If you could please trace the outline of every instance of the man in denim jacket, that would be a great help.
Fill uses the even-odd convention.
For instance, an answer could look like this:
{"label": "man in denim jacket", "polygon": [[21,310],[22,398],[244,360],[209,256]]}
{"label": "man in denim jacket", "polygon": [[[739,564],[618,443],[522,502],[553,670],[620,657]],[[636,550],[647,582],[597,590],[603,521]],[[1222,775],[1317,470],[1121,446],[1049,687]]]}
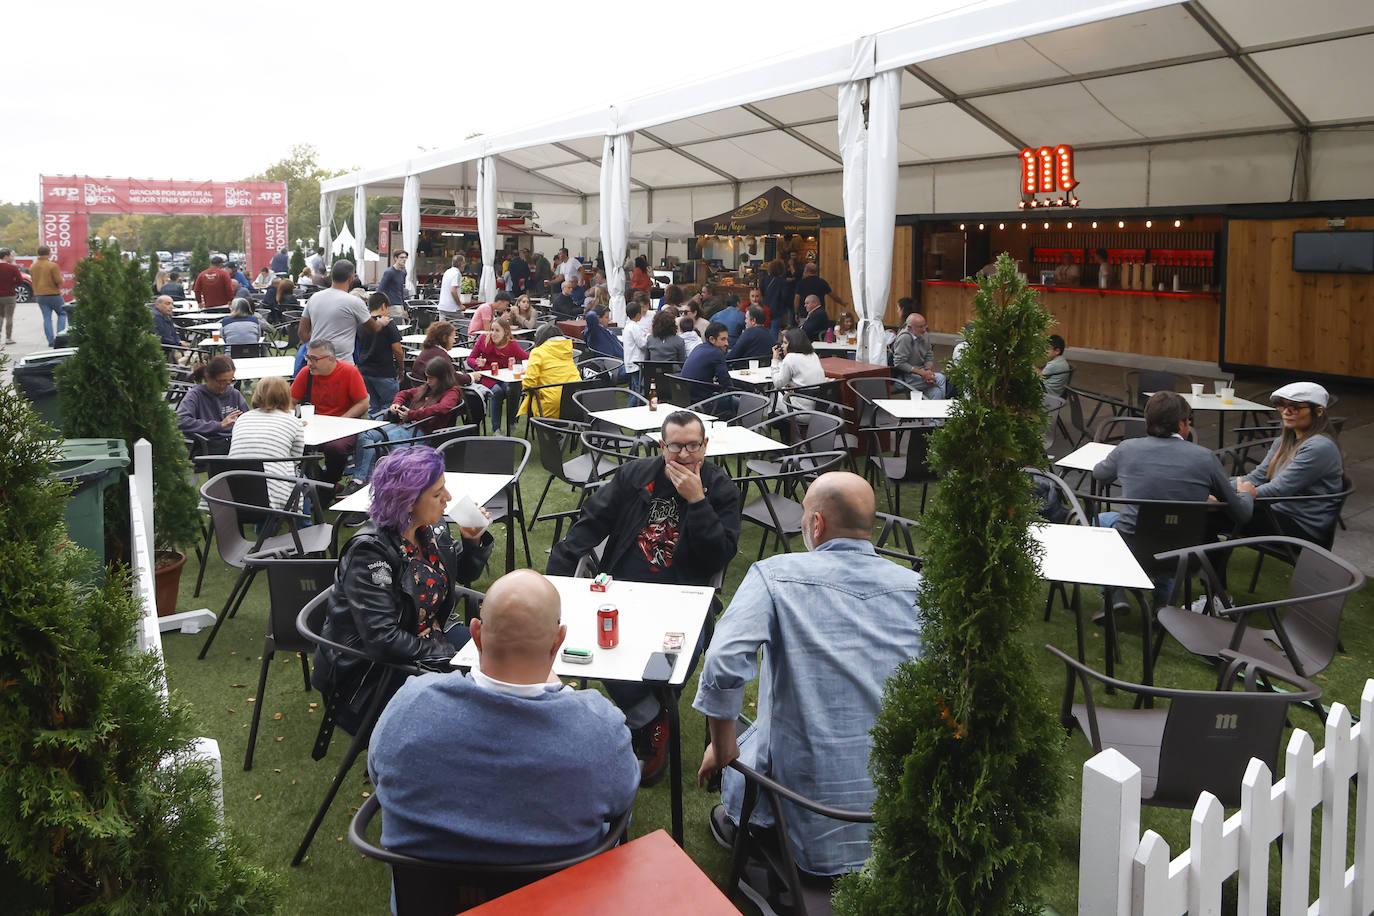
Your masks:
{"label": "man in denim jacket", "polygon": [[[916,605],[920,574],[877,555],[870,541],[875,509],[873,490],[863,478],[845,471],[823,474],[809,489],[803,501],[802,534],[809,553],[777,555],[753,564],[719,622],[704,661],[694,708],[708,716],[711,741],[698,774],[702,783],[736,758],[805,796],[833,807],[868,810],[876,796],[868,770],[871,731],[880,707],[884,683],[897,665],[922,651]],[[862,866],[869,853],[869,825],[838,822],[795,808],[788,811],[790,832],[801,870],[816,876],[836,875]],[[722,776],[723,802],[711,813],[711,826],[719,841],[729,842],[739,821],[744,777],[728,768]],[[735,725],[744,700],[745,685],[758,675],[757,653],[761,646],[765,657],[755,723],[736,740]],[[750,822],[761,827],[772,822],[770,811],[755,809]]]}

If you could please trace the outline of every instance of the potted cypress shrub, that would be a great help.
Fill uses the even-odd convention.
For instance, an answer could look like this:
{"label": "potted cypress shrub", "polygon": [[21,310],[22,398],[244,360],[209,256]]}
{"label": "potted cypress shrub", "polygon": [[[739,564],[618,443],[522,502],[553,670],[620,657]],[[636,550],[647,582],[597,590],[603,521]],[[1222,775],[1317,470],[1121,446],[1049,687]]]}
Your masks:
{"label": "potted cypress shrub", "polygon": [[[200,538],[199,499],[186,449],[178,428],[176,414],[165,397],[169,379],[159,340],[151,333],[153,325],[144,276],[137,263],[127,263],[107,252],[98,239],[92,241],[92,254],[76,266],[76,308],[71,318],[70,342],[78,350],[54,371],[66,436],[123,439],[132,455],[135,441],[144,437],[151,443],[153,454],[155,546],[158,550],[159,614],[173,613],[179,580],[185,561],[184,548]],[[106,503],[107,557],[127,560],[128,491],[118,487],[110,489]],[[169,606],[163,607],[162,594],[170,595]]]}
{"label": "potted cypress shrub", "polygon": [[189,277],[187,283],[188,293],[190,286],[198,275],[210,266],[210,255],[208,243],[203,239],[199,239],[194,243],[188,266]]}
{"label": "potted cypress shrub", "polygon": [[460,280],[460,290],[459,299],[462,304],[469,304],[479,288],[476,278],[465,276]]}
{"label": "potted cypress shrub", "polygon": [[214,775],[208,763],[190,753],[197,733],[184,704],[159,692],[165,676],[156,654],[135,651],[130,640],[142,612],[124,567],[112,570],[98,590],[85,585],[93,558],[68,542],[62,521],[69,485],[50,476],[58,448],[25,400],[5,381],[0,387],[0,520],[0,773],[0,883],[4,913],[138,913],[249,914],[273,912],[280,889],[278,878],[248,861],[235,837],[225,835],[218,813]]}
{"label": "potted cypress shrub", "polygon": [[290,256],[289,266],[290,276],[293,281],[304,271],[306,264],[306,255],[298,244],[293,250]]}
{"label": "potted cypress shrub", "polygon": [[872,853],[865,869],[840,881],[835,895],[837,914],[996,914],[1038,912],[1037,887],[1049,857],[1051,823],[1066,777],[1061,758],[1063,736],[1015,631],[1033,619],[1041,595],[1029,526],[1038,511],[1023,466],[1045,466],[1041,436],[1047,419],[1037,364],[1045,359],[1050,319],[1004,252],[992,277],[978,277],[974,324],[964,339],[969,343],[949,375],[963,395],[930,443],[929,460],[942,476],[939,491],[921,524],[928,540],[918,612],[923,642],[923,657],[903,664],[889,681],[873,736],[870,766],[877,792]]}

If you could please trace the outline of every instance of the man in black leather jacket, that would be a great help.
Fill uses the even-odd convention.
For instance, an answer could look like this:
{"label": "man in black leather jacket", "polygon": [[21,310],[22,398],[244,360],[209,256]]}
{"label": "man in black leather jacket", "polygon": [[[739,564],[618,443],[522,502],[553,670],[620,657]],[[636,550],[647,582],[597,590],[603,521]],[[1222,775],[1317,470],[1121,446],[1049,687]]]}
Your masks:
{"label": "man in black leather jacket", "polygon": [[[707,435],[700,418],[688,411],[668,413],[662,428],[664,457],[643,458],[626,463],[586,501],[580,517],[563,540],[553,547],[546,572],[550,575],[573,575],[581,557],[591,552],[603,539],[607,541],[599,566],[601,571],[624,580],[705,586],[724,569],[737,550],[740,533],[741,495],[724,470],[704,460]],[[626,713],[627,724],[633,729],[637,754],[645,761],[642,785],[652,785],[662,774],[667,743],[667,716],[653,691],[643,683],[606,682],[607,692]]]}
{"label": "man in black leather jacket", "polygon": [[[431,670],[448,670],[448,661],[468,639],[467,628],[460,619],[444,631],[423,637],[417,635],[418,610],[414,588],[404,574],[408,564],[400,532],[368,522],[349,540],[342,551],[322,633],[329,640],[364,650],[375,662],[341,654],[322,646],[315,654],[312,683],[327,699],[327,706],[337,723],[353,734],[376,690],[390,681],[391,691],[399,687],[400,679],[389,679],[386,666],[377,662],[412,664]],[[433,526],[434,544],[451,583],[469,584],[480,575],[493,548],[492,534],[483,531],[479,539],[455,541],[446,524]]]}

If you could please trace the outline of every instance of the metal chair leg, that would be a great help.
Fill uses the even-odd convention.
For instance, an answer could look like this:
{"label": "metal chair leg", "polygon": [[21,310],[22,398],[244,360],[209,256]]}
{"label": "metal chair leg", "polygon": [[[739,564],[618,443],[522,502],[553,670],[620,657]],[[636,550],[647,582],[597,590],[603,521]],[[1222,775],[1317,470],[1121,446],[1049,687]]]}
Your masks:
{"label": "metal chair leg", "polygon": [[265,690],[270,664],[274,656],[274,640],[269,637],[265,640],[256,694],[244,762],[244,771],[251,770],[262,709],[264,702]]}

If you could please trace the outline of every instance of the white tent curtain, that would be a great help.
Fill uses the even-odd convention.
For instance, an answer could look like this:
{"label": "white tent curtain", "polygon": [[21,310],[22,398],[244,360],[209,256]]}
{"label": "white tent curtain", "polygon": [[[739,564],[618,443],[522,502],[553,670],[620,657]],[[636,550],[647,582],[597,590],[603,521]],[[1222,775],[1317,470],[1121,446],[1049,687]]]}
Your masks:
{"label": "white tent curtain", "polygon": [[858,361],[885,364],[885,336],[882,322],[889,291],[895,225],[897,169],[897,133],[901,84],[900,69],[874,73],[876,42],[871,35],[856,41],[854,66],[850,79],[839,87],[839,145],[843,163],[842,191],[852,297],[859,320]]}
{"label": "white tent curtain", "polygon": [[332,220],[338,196],[338,191],[330,191],[322,194],[320,198],[320,227],[318,244],[327,253],[332,250]]}
{"label": "white tent curtain", "polygon": [[415,252],[417,246],[420,227],[420,180],[418,175],[410,175],[405,178],[402,205],[402,248],[411,255],[407,260],[407,288],[413,296],[418,293],[416,270],[417,258]]}
{"label": "white tent curtain", "polygon": [[494,271],[497,221],[496,204],[496,181],[494,157],[484,156],[478,162],[477,189],[477,216],[479,239],[483,263],[479,287],[479,302],[492,302],[496,293],[496,279]]}
{"label": "white tent curtain", "polygon": [[366,188],[360,185],[355,188],[354,195],[353,220],[353,232],[356,243],[354,253],[355,269],[359,278],[364,280],[364,268],[367,228],[367,205]]}
{"label": "white tent curtain", "polygon": [[625,284],[624,263],[626,258],[630,216],[630,181],[632,133],[609,134],[604,139],[600,179],[600,240],[606,266],[607,284],[612,318],[619,326],[625,323]]}

